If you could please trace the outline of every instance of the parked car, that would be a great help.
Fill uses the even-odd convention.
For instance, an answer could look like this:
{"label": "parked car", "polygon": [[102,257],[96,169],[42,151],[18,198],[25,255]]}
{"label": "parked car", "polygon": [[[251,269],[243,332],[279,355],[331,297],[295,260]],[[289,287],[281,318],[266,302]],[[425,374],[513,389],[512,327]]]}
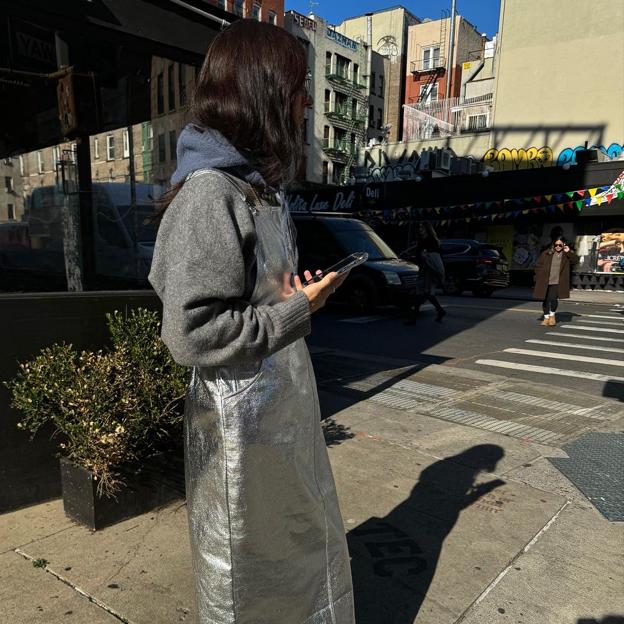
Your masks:
{"label": "parked car", "polygon": [[313,271],[327,268],[350,254],[360,251],[368,252],[368,261],[353,269],[343,285],[331,299],[346,302],[359,309],[371,309],[379,305],[393,304],[407,307],[412,304],[418,289],[418,267],[412,263],[398,258],[395,252],[365,223],[357,219],[340,216],[331,216],[307,213],[303,214],[292,213],[297,232],[297,244],[299,251],[299,274],[307,269]]}
{"label": "parked car", "polygon": [[445,239],[440,242],[440,251],[445,267],[446,279],[443,285],[444,294],[459,295],[466,290],[471,290],[475,296],[488,297],[496,290],[508,287],[510,282],[508,260],[500,247],[468,239]]}

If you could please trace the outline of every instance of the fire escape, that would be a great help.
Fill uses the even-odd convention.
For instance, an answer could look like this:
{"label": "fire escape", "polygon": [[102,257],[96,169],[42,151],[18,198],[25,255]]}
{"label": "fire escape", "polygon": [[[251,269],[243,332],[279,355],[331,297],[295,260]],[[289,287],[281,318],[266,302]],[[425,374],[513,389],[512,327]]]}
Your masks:
{"label": "fire escape", "polygon": [[445,18],[444,13],[440,23],[440,33],[438,42],[424,46],[420,45],[417,46],[417,59],[411,62],[411,72],[415,79],[420,80],[421,76],[427,76],[426,82],[421,85],[420,92],[416,98],[412,98],[412,103],[418,104],[422,104],[426,103],[433,90],[434,86],[437,82],[446,72],[445,65],[445,56],[447,49],[447,26],[449,18]]}

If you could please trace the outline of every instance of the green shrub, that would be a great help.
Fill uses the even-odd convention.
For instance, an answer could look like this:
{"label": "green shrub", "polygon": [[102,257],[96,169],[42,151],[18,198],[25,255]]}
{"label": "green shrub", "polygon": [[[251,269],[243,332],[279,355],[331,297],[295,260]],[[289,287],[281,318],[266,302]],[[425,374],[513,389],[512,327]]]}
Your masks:
{"label": "green shrub", "polygon": [[45,423],[52,423],[55,435],[61,436],[61,454],[78,464],[92,471],[98,483],[98,495],[112,496],[124,481],[117,468],[126,462],[138,461],[164,448],[175,438],[181,438],[183,403],[187,382],[187,369],[175,364],[159,335],[160,325],[157,313],[140,308],[125,315],[117,311],[106,316],[113,347],[107,350],[76,352],[71,345],[56,344],[43,350],[31,360],[20,364],[18,374],[5,384],[11,392],[11,406],[23,416],[16,426],[31,432],[30,440]]}

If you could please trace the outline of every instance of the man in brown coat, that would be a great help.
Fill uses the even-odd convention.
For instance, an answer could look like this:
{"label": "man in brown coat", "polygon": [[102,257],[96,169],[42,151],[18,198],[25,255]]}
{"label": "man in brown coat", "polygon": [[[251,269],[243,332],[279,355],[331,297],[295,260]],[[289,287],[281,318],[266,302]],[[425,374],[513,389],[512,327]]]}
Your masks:
{"label": "man in brown coat", "polygon": [[555,313],[557,309],[559,299],[570,298],[570,269],[578,260],[577,256],[569,247],[562,236],[554,240],[552,245],[540,255],[535,268],[535,285],[533,295],[535,299],[541,299],[543,303],[544,318],[540,325],[549,326],[556,325]]}

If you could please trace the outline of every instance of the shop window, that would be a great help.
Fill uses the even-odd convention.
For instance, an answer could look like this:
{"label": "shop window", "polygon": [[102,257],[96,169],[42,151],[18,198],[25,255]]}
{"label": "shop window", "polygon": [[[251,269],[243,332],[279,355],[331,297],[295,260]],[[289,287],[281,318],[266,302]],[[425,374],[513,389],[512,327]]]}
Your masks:
{"label": "shop window", "polygon": [[176,154],[176,148],[177,144],[176,131],[172,129],[169,133],[169,142],[170,160],[175,161],[177,157]]}
{"label": "shop window", "polygon": [[125,158],[129,158],[130,154],[129,141],[129,134],[127,129],[125,129],[122,134],[123,148],[123,157]]}
{"label": "shop window", "polygon": [[113,134],[107,135],[106,140],[106,157],[107,161],[114,160],[115,156],[115,138]]}
{"label": "shop window", "polygon": [[164,114],[164,77],[163,73],[159,73],[157,77],[157,114]]}
{"label": "shop window", "polygon": [[164,133],[158,134],[158,162],[163,163],[166,161],[166,148],[165,137]]}
{"label": "shop window", "polygon": [[175,93],[174,70],[174,65],[170,64],[167,71],[167,75],[168,85],[167,83],[168,91],[168,109],[170,112],[175,110],[176,105],[175,102]]}

